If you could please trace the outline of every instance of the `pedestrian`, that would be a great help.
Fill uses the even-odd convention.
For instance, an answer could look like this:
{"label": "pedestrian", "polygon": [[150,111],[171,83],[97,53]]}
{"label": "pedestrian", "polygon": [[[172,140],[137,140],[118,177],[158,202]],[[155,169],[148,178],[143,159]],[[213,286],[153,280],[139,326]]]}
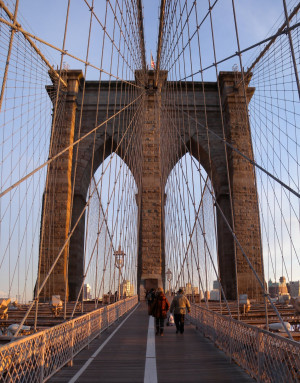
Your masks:
{"label": "pedestrian", "polygon": [[154,302],[155,295],[155,291],[154,288],[151,288],[149,292],[147,293],[146,297],[148,305],[148,315],[151,315],[153,302]]}
{"label": "pedestrian", "polygon": [[184,331],[184,323],[186,311],[190,312],[190,303],[186,296],[184,294],[183,289],[179,288],[177,295],[173,298],[173,300],[171,304],[170,311],[172,314],[174,311],[174,319],[176,327],[176,335],[179,331],[182,335]]}
{"label": "pedestrian", "polygon": [[170,307],[170,305],[164,293],[163,289],[160,286],[157,290],[152,307],[152,311],[151,314],[155,317],[156,323],[156,335],[160,334],[160,336],[163,336],[164,328],[164,322],[167,317],[167,313]]}

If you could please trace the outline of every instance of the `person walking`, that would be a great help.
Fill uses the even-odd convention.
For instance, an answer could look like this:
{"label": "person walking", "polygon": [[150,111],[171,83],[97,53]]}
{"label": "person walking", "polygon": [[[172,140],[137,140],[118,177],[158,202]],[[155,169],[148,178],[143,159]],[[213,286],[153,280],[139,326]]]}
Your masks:
{"label": "person walking", "polygon": [[182,335],[183,334],[184,330],[184,323],[186,311],[190,312],[190,303],[186,296],[184,294],[183,289],[179,289],[177,294],[174,298],[171,304],[170,311],[172,314],[174,311],[174,319],[176,327],[176,335],[179,331]]}
{"label": "person walking", "polygon": [[148,305],[148,315],[151,315],[152,308],[155,296],[155,290],[154,288],[150,288],[152,289],[147,293],[146,297]]}
{"label": "person walking", "polygon": [[163,289],[160,286],[157,290],[152,307],[152,315],[155,317],[156,321],[156,335],[160,334],[160,336],[163,336],[164,330],[164,322],[167,316],[167,313],[170,307],[170,305],[164,293]]}

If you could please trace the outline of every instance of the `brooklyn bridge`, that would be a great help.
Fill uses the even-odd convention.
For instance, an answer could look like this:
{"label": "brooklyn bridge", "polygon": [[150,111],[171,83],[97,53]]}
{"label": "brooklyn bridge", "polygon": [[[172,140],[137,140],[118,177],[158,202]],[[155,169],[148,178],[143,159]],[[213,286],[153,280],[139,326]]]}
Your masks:
{"label": "brooklyn bridge", "polygon": [[[37,2],[33,0],[0,0],[0,65],[1,75],[0,112],[0,217],[0,382],[252,382],[300,382],[300,84],[299,80],[300,56],[300,2],[295,0],[273,0],[246,2],[223,0],[92,0]],[[185,331],[181,335],[168,312],[161,335],[155,333],[155,319],[149,303],[149,292],[162,290],[170,304],[182,289],[192,308],[185,314]]]}

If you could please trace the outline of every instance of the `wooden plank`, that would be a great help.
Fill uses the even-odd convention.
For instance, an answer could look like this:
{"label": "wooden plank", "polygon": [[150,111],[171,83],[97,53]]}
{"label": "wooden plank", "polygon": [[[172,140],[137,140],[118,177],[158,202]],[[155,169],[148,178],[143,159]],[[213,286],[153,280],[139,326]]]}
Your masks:
{"label": "wooden plank", "polygon": [[228,382],[232,383],[237,382],[241,383],[254,382],[254,380],[235,364],[229,362],[229,358],[221,351],[214,346],[210,341],[200,335],[193,326],[186,324],[184,334],[175,334],[175,327],[166,327],[164,337],[157,337],[156,348],[158,375],[158,383],[175,383],[202,382],[223,383]]}
{"label": "wooden plank", "polygon": [[[144,378],[144,374],[146,347],[148,324],[148,318],[145,307],[141,305],[136,311],[120,329],[117,333],[97,356],[86,371],[80,377],[76,382],[129,382],[143,382]],[[72,378],[85,362],[108,336],[107,332],[99,339],[97,339],[91,343],[90,350],[85,350],[75,358],[73,367],[65,367],[48,382],[58,382],[62,383],[67,382]],[[116,325],[109,329],[109,335],[114,329]],[[72,375],[68,374],[72,369]]]}
{"label": "wooden plank", "polygon": [[[156,336],[156,350],[158,374],[158,383],[178,382],[183,383],[204,381],[205,382],[254,382],[251,378],[234,363],[230,364],[228,358],[197,332],[193,326],[187,325],[184,335],[175,334],[175,327],[165,327],[164,337]],[[144,381],[144,374],[146,351],[146,345],[149,319],[145,303],[141,303],[139,307],[97,356],[76,382],[88,383],[93,382],[140,383]],[[108,335],[106,334],[91,343],[89,350],[85,350],[75,358],[73,367],[65,367],[48,382],[68,382],[91,356]],[[109,332],[113,331],[112,327]]]}

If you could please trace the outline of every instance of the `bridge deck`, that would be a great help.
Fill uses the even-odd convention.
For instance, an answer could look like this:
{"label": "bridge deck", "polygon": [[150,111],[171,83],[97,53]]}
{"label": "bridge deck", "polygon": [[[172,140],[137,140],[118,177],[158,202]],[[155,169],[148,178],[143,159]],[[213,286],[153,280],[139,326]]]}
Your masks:
{"label": "bridge deck", "polygon": [[[111,328],[91,343],[90,348],[82,351],[75,359],[73,367],[66,367],[49,380],[49,382],[116,382],[144,382],[147,344],[147,339],[149,320],[145,303],[141,303],[137,309],[130,315],[121,327],[117,329],[123,321]],[[165,327],[164,337],[156,336],[155,341],[157,380],[155,368],[150,368],[150,377],[146,383],[165,382],[184,383],[191,382],[240,382],[254,382],[247,374],[234,363],[230,364],[228,358],[210,342],[199,334],[192,325],[187,324],[183,335],[175,333],[175,327]]]}

